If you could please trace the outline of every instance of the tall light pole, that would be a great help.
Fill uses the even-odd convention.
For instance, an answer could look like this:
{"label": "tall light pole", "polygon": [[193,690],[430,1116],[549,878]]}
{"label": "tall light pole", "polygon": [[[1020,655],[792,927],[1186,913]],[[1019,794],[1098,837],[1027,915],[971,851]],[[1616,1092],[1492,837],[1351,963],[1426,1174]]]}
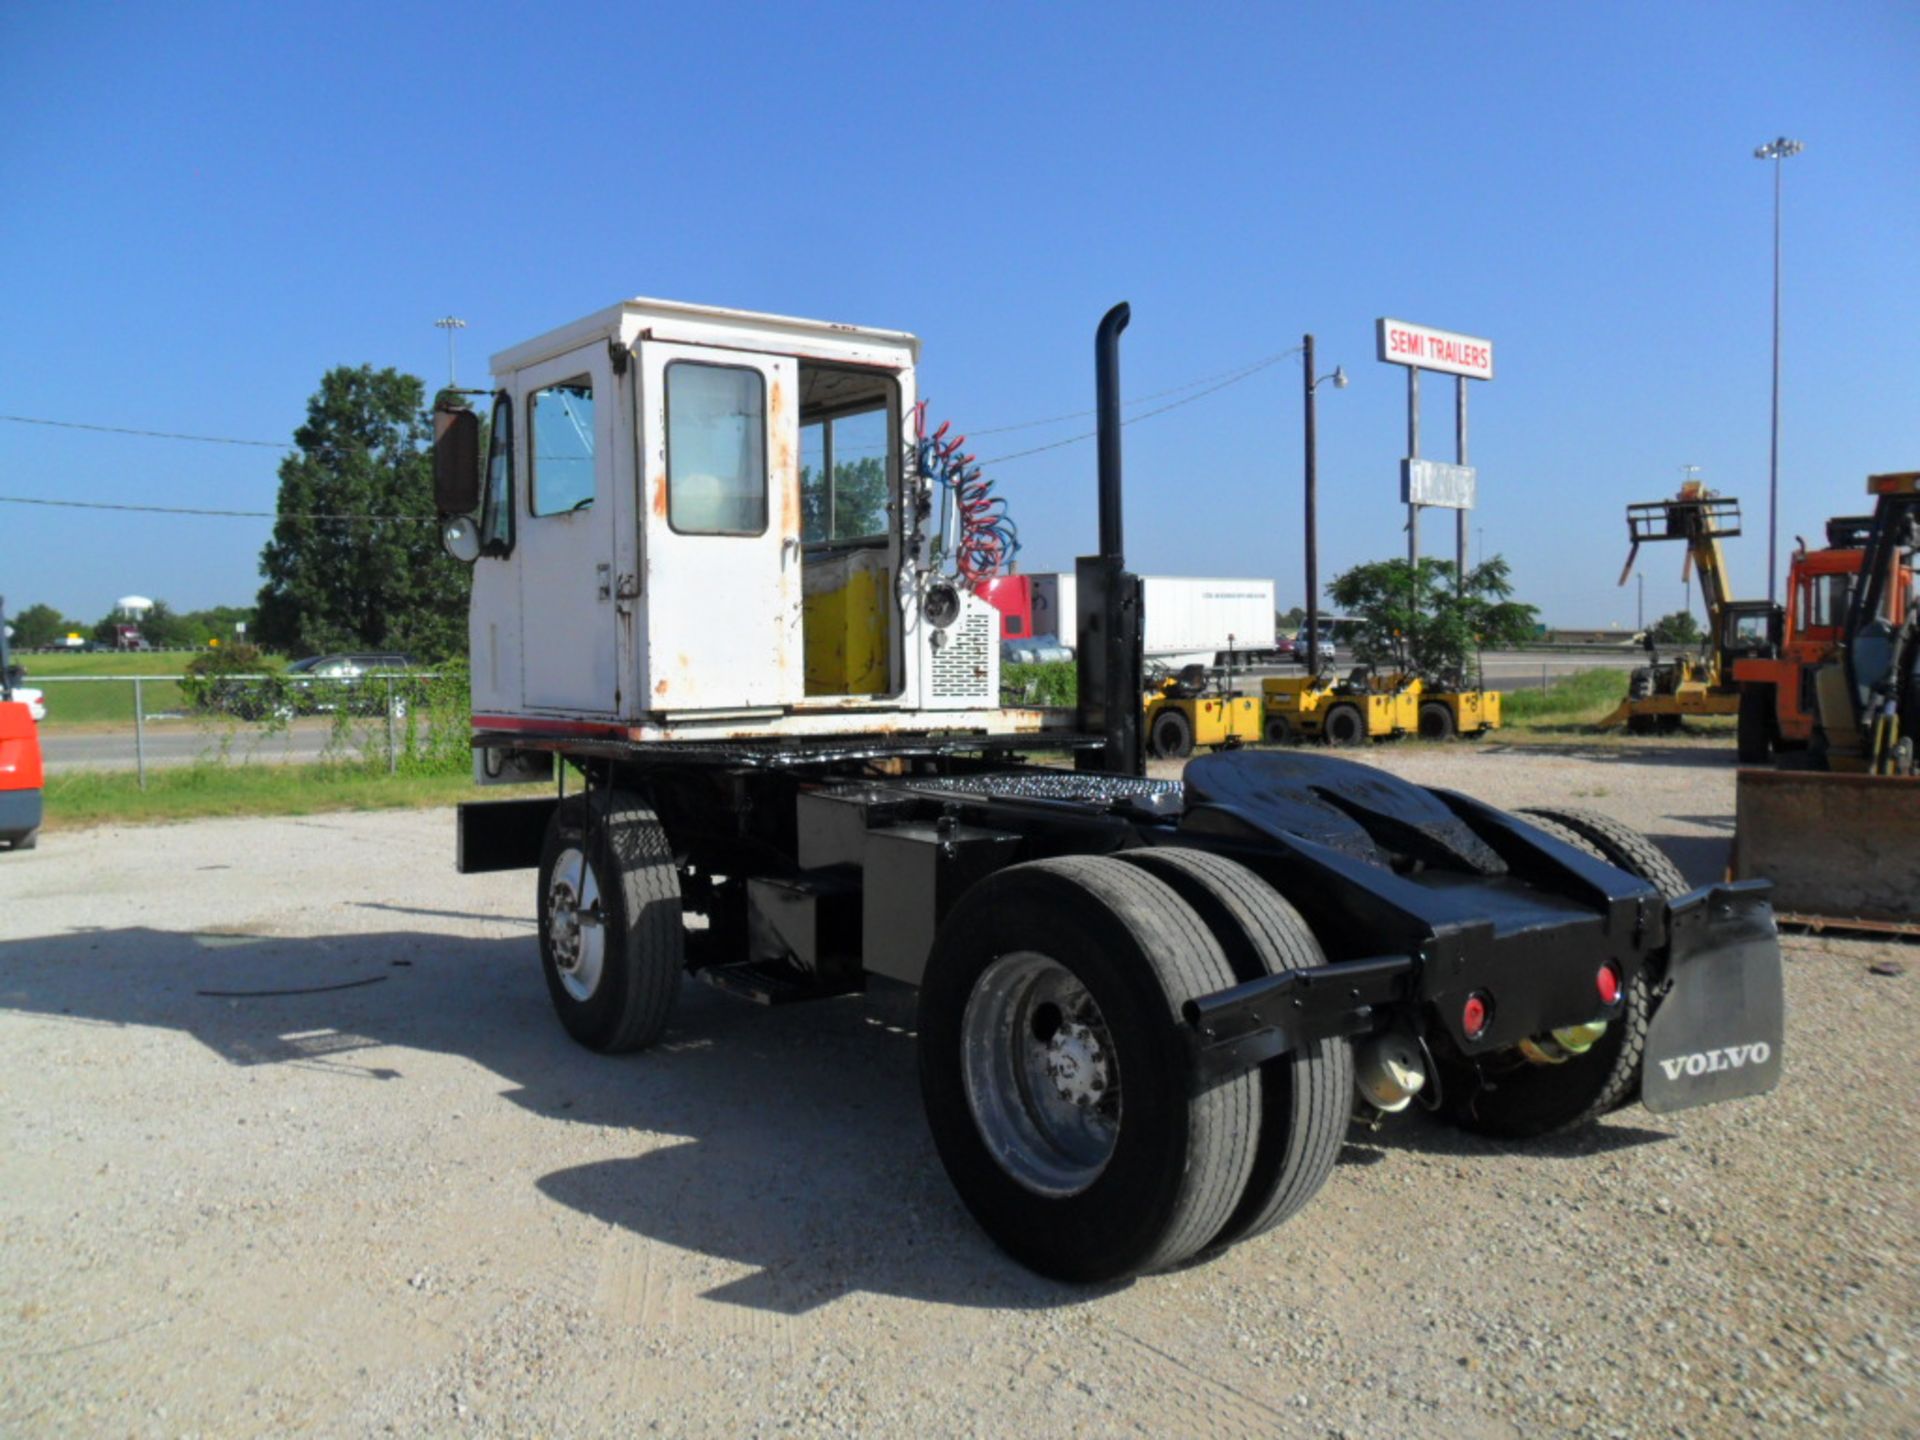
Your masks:
{"label": "tall light pole", "polygon": [[449,388],[455,388],[457,384],[455,361],[455,337],[458,329],[466,328],[467,322],[457,317],[449,315],[435,321],[435,326],[447,332],[449,351]]}
{"label": "tall light pole", "polygon": [[1303,338],[1304,459],[1305,491],[1305,540],[1307,660],[1309,677],[1318,674],[1317,463],[1317,421],[1316,390],[1322,382],[1331,381],[1336,388],[1345,388],[1349,382],[1341,366],[1330,375],[1315,377],[1315,337],[1307,333]]}
{"label": "tall light pole", "polygon": [[1774,162],[1774,225],[1772,389],[1768,545],[1768,601],[1775,604],[1777,592],[1777,533],[1781,322],[1781,161],[1801,153],[1805,147],[1801,141],[1780,137],[1754,148],[1754,158]]}

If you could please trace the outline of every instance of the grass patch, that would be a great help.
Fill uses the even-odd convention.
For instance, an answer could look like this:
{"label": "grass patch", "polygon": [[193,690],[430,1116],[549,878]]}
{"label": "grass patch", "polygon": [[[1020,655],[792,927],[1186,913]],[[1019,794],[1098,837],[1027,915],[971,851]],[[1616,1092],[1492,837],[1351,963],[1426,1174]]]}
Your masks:
{"label": "grass patch", "polygon": [[1522,727],[1549,721],[1559,724],[1593,723],[1613,709],[1626,695],[1629,678],[1628,671],[1606,668],[1586,670],[1558,679],[1545,689],[1526,689],[1507,692],[1502,698],[1502,718],[1505,725]]}
{"label": "grass patch", "polygon": [[78,771],[47,775],[44,797],[47,830],[53,831],[116,823],[145,823],[218,817],[308,814],[442,806],[465,800],[544,793],[551,783],[480,789],[467,774],[387,774],[384,762],[335,761],[312,764],[234,764],[210,761],[150,770],[143,791],[134,772]]}
{"label": "grass patch", "polygon": [[1077,665],[1070,660],[1039,664],[1025,663],[1003,663],[1001,674],[1003,703],[1009,705],[1071,708],[1077,704]]}
{"label": "grass patch", "polygon": [[[50,653],[15,656],[26,672],[28,685],[43,689],[47,704],[46,729],[83,724],[119,723],[131,727],[134,722],[134,686],[130,683],[84,682],[60,683],[64,676],[152,676],[181,674],[196,652],[100,652],[92,653]],[[142,702],[148,714],[184,709],[184,701],[176,682],[164,681],[142,685]]]}

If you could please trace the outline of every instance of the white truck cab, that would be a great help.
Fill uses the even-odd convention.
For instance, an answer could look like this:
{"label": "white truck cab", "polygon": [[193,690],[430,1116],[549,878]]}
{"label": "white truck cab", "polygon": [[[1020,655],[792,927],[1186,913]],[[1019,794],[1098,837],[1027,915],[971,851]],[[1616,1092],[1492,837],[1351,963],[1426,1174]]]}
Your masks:
{"label": "white truck cab", "polygon": [[[470,632],[475,729],[649,740],[781,738],[936,728],[1007,733],[1041,728],[1039,713],[1001,709],[994,609],[938,571],[929,481],[919,472],[913,430],[917,340],[910,334],[648,299],[630,299],[497,354],[486,457],[469,462],[478,489],[439,494],[449,550],[474,564]],[[478,432],[477,416],[441,412],[441,429],[463,418]]]}

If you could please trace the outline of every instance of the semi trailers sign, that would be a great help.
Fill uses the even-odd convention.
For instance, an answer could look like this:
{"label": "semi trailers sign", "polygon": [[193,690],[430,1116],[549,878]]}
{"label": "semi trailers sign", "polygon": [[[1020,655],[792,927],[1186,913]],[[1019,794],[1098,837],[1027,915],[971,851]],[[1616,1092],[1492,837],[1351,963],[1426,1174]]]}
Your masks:
{"label": "semi trailers sign", "polygon": [[1491,340],[1438,330],[1388,318],[1377,320],[1378,359],[1383,362],[1455,374],[1473,379],[1490,380],[1494,377],[1493,349]]}

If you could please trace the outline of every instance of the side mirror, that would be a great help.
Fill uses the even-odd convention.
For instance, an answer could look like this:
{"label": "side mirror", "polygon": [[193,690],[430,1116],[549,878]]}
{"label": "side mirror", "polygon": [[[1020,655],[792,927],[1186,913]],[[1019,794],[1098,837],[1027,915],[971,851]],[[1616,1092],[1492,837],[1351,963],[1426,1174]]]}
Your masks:
{"label": "side mirror", "polygon": [[470,409],[463,407],[457,409],[436,409],[434,413],[433,469],[435,505],[442,517],[469,515],[478,510],[480,499],[479,417]]}

